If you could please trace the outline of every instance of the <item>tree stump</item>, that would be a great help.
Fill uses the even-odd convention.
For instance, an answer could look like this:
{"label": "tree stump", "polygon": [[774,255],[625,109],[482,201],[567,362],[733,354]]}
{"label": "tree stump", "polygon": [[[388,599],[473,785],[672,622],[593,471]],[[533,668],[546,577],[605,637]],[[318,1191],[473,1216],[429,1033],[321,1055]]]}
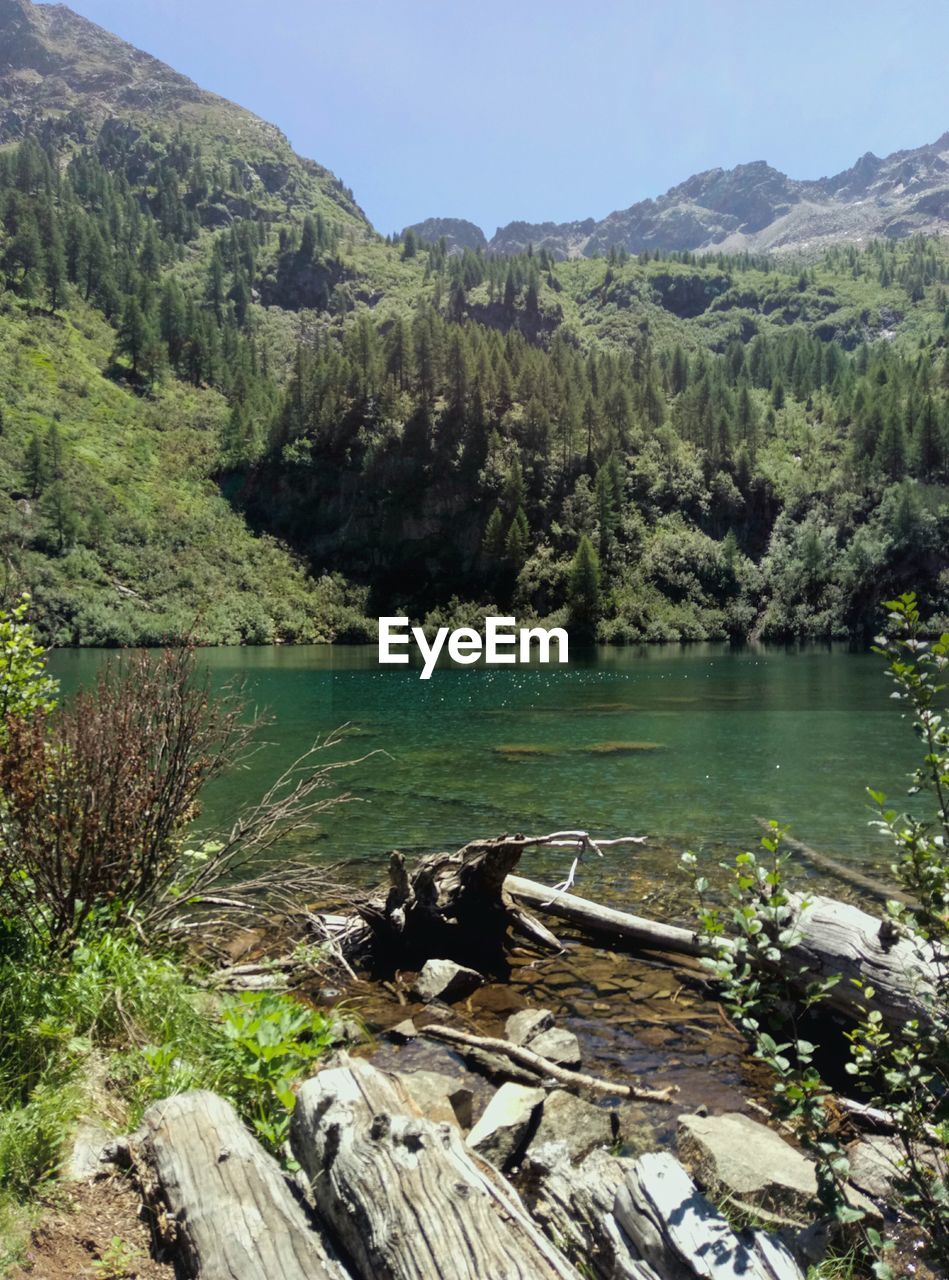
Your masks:
{"label": "tree stump", "polygon": [[418,968],[428,959],[444,958],[477,968],[502,969],[511,931],[532,944],[558,952],[562,946],[548,928],[528,914],[508,893],[504,884],[528,841],[519,836],[501,838],[472,843],[455,853],[435,853],[422,859],[410,874],[403,855],[395,851],[390,857],[388,890],[357,907],[359,922],[340,941],[347,956],[370,955],[373,959]]}

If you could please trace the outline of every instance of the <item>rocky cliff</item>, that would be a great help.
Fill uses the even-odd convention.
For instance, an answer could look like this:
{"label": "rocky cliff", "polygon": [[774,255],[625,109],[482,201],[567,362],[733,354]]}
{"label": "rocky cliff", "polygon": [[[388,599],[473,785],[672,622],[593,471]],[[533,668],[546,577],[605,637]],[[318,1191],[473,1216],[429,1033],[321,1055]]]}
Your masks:
{"label": "rocky cliff", "polygon": [[933,143],[881,159],[868,152],[850,168],[832,177],[809,181],[794,180],[762,161],[697,174],[657,198],[645,200],[602,218],[559,224],[516,221],[498,229],[487,245],[488,252],[513,255],[529,246],[545,247],[557,258],[589,256],[620,246],[635,254],[650,249],[740,252],[808,248],[834,240],[865,241],[873,236],[904,237],[917,231],[941,234],[949,231],[949,132]]}

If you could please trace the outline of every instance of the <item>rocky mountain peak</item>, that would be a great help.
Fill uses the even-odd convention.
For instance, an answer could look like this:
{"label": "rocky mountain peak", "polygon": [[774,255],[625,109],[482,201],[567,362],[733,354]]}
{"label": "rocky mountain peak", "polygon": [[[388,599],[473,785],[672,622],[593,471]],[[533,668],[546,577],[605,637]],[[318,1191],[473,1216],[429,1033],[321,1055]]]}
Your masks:
{"label": "rocky mountain peak", "polygon": [[877,236],[903,236],[918,231],[929,234],[949,234],[949,135],[947,131],[936,142],[881,158],[869,150],[848,169],[832,177],[808,181],[792,179],[763,159],[697,173],[655,199],[646,199],[604,218],[563,223],[515,221],[499,228],[487,245],[488,252],[503,254],[522,252],[529,244],[546,248],[556,257],[590,256],[620,245],[635,254],[650,249],[740,252],[811,248],[823,242],[846,240],[860,243]]}

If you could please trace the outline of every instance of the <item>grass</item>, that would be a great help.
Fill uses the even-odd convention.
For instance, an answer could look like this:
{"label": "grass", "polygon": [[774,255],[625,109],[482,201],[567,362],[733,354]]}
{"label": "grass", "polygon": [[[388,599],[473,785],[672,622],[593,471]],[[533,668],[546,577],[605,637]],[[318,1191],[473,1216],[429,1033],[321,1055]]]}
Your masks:
{"label": "grass", "polygon": [[97,926],[87,934],[68,958],[51,963],[40,946],[8,929],[0,969],[0,1027],[4,1046],[0,1058],[0,1271],[16,1260],[34,1219],[30,1205],[50,1194],[77,1120],[88,1112],[122,1130],[134,1129],[150,1102],[192,1088],[211,1088],[230,1098],[263,1143],[276,1152],[285,1140],[294,1099],[293,1088],[335,1038],[335,1020],[279,993],[216,997],[199,987],[179,957],[148,948],[132,933]]}
{"label": "grass", "polygon": [[[317,641],[331,639],[341,611],[336,585],[312,580],[291,553],[270,537],[254,535],[211,478],[218,460],[218,434],[228,409],[222,396],[165,377],[149,398],[105,377],[115,333],[96,312],[77,302],[70,316],[50,316],[5,295],[0,302],[0,402],[4,407],[4,427],[0,442],[0,493],[25,495],[18,500],[0,498],[0,536],[14,563],[14,579],[31,584],[44,633],[56,644],[153,644],[192,633],[205,643],[268,643],[277,640]],[[82,543],[62,554],[52,545],[42,499],[32,500],[25,468],[26,449],[34,432],[43,442],[54,425],[63,443],[65,482],[78,508],[83,528]]]}

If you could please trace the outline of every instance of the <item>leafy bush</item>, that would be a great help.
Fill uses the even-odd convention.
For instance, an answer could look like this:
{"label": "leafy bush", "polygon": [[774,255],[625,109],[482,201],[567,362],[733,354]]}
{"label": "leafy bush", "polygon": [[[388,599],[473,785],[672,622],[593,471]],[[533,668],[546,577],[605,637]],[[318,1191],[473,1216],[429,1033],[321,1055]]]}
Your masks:
{"label": "leafy bush", "polygon": [[105,669],[93,693],[80,692],[53,718],[40,700],[31,716],[7,716],[7,744],[0,761],[4,819],[0,827],[0,900],[57,948],[71,945],[96,910],[141,908],[152,902],[178,862],[183,832],[195,815],[203,786],[236,761],[254,728],[242,723],[239,699],[212,700],[207,681],[196,681],[193,651],[167,651],[155,662],[143,654]]}
{"label": "leafy bush", "polygon": [[27,619],[30,598],[25,594],[9,612],[0,611],[0,743],[5,742],[7,731],[7,721],[11,719],[21,720],[37,713],[49,713],[55,706],[56,683],[46,674],[44,648],[37,643],[34,628]]}

